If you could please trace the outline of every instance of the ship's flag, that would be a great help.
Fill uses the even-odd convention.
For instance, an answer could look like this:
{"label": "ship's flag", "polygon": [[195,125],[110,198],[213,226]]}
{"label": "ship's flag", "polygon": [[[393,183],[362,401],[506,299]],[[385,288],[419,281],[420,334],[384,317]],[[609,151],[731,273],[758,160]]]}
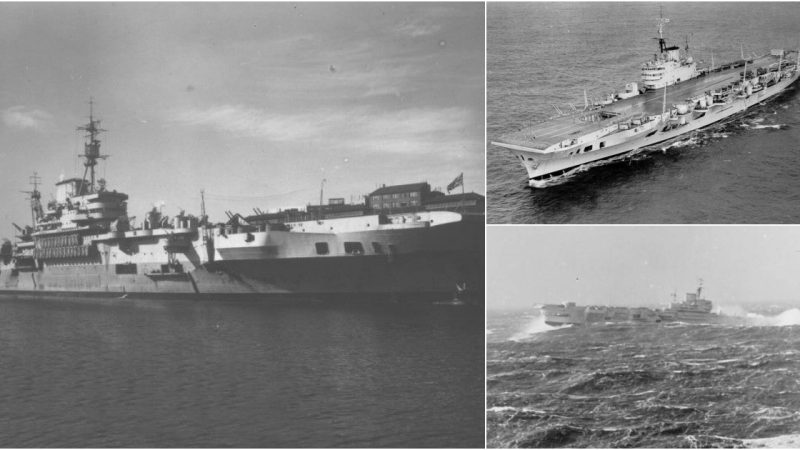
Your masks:
{"label": "ship's flag", "polygon": [[458,176],[449,184],[448,183],[447,189],[448,193],[452,190],[459,186],[463,186],[463,172]]}

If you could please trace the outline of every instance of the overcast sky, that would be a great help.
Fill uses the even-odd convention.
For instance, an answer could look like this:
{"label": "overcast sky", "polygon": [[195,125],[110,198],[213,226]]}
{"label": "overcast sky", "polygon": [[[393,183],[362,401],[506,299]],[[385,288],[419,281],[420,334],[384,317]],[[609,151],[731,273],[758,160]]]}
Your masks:
{"label": "overcast sky", "polygon": [[579,304],[616,305],[668,305],[672,292],[677,291],[679,298],[696,289],[698,277],[703,279],[705,296],[719,306],[736,306],[753,303],[800,301],[800,226],[507,226],[487,228],[487,246],[488,308],[531,307],[536,304],[574,301]]}
{"label": "overcast sky", "polygon": [[87,122],[89,97],[94,97],[96,115],[103,120],[102,151],[112,156],[99,166],[98,175],[108,179],[108,187],[130,194],[129,214],[141,217],[152,204],[165,201],[165,214],[174,215],[180,207],[199,214],[199,190],[205,187],[211,220],[222,220],[225,209],[249,213],[254,206],[263,209],[318,203],[321,179],[326,178],[325,198],[361,196],[381,185],[427,181],[442,188],[463,171],[466,191],[484,192],[484,7],[482,3],[349,4],[279,3],[0,3],[0,189],[0,230],[6,230],[9,222],[30,222],[30,212],[21,190],[28,190],[28,177],[36,170],[43,179],[46,200],[59,176],[82,175],[83,167],[76,161],[84,140],[74,127]]}

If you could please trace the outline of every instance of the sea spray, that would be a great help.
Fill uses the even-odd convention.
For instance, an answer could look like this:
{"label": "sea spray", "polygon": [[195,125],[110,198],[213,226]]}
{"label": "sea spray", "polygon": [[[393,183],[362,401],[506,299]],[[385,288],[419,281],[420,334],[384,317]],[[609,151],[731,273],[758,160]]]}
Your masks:
{"label": "sea spray", "polygon": [[510,337],[509,340],[518,341],[530,338],[537,334],[561,328],[549,325],[545,323],[545,316],[542,314],[539,315],[532,317],[528,323],[519,331]]}
{"label": "sea spray", "polygon": [[800,325],[800,309],[795,308],[784,311],[778,315],[770,316],[766,316],[754,313],[748,313],[746,317],[747,317],[749,323],[756,326],[777,326],[781,327],[786,326]]}

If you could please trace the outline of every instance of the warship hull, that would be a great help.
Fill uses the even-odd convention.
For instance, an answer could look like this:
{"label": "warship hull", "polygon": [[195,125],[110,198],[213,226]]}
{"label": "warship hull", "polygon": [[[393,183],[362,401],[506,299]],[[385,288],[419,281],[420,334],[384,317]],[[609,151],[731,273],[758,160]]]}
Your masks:
{"label": "warship hull", "polygon": [[[213,296],[220,297],[287,298],[310,297],[322,299],[371,299],[437,301],[452,299],[458,288],[462,289],[461,299],[472,304],[482,304],[484,289],[484,236],[482,219],[473,218],[439,226],[405,229],[365,231],[333,234],[282,232],[258,232],[217,236],[206,245],[200,236],[195,236],[191,248],[182,250],[175,258],[185,270],[164,272],[164,263],[168,260],[163,240],[152,237],[141,238],[133,255],[121,254],[119,243],[109,243],[93,261],[82,258],[65,259],[25,270],[0,262],[0,295],[30,296],[149,297],[179,298]],[[342,248],[345,242],[360,242],[369,248],[362,253],[307,256],[308,249],[315,249],[314,242],[326,239],[332,248]],[[394,254],[377,254],[373,247],[382,245],[399,249]],[[213,241],[232,241],[231,246],[214,248]],[[249,235],[252,245],[240,246],[238,238],[244,243]],[[215,251],[216,257],[206,258]],[[122,259],[122,264],[111,263]]]}
{"label": "warship hull", "polygon": [[[728,104],[713,106],[704,114],[693,118],[683,125],[669,126],[664,120],[658,123],[654,130],[639,129],[639,133],[620,133],[608,137],[603,148],[581,153],[566,155],[558,153],[544,153],[535,149],[526,147],[516,140],[496,142],[492,144],[510,149],[520,160],[528,173],[530,187],[539,188],[559,184],[572,175],[588,169],[590,165],[623,159],[650,147],[679,138],[690,133],[728,120],[753,106],[773,98],[785,91],[797,81],[799,72],[795,71],[791,77],[783,79],[773,85],[746,97],[736,99]],[[647,114],[660,114],[663,90],[639,96],[633,99],[620,101],[620,105],[612,105],[608,109],[615,112],[626,113],[637,111]],[[712,78],[701,78],[681,83],[679,91],[670,95],[674,98],[687,97],[717,85]]]}
{"label": "warship hull", "polygon": [[[393,213],[359,204],[326,215],[321,201],[316,214],[294,209],[271,215],[259,212],[248,220],[227,210],[228,223],[210,223],[201,193],[201,216],[186,215],[184,210],[171,219],[157,207],[146,213],[142,225],[134,226],[127,212],[127,194],[108,189],[105,179],[96,180],[95,165],[108,156],[100,154],[100,121],[95,119],[90,101],[89,123],[77,128],[86,132],[84,176],[58,180],[54,199],[43,205],[37,176],[31,177],[34,188],[30,193],[32,225],[24,227],[13,224],[19,232],[16,244],[4,238],[0,243],[0,295],[30,296],[115,297],[255,297],[259,298],[314,297],[427,300],[484,303],[484,212],[453,212],[418,202],[426,190],[404,192],[403,209],[397,201],[392,204],[401,211]],[[343,200],[330,205],[345,206]],[[409,202],[414,192],[416,203]]]}

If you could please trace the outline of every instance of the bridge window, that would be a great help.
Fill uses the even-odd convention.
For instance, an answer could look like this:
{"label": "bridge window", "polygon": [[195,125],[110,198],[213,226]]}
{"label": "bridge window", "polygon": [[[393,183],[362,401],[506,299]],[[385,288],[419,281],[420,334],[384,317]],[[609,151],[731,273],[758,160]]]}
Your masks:
{"label": "bridge window", "polygon": [[329,250],[328,243],[324,242],[317,242],[315,245],[317,254],[321,255],[325,255],[329,253]]}
{"label": "bridge window", "polygon": [[605,142],[603,141],[604,142],[600,142],[599,148],[604,148],[605,146]]}

